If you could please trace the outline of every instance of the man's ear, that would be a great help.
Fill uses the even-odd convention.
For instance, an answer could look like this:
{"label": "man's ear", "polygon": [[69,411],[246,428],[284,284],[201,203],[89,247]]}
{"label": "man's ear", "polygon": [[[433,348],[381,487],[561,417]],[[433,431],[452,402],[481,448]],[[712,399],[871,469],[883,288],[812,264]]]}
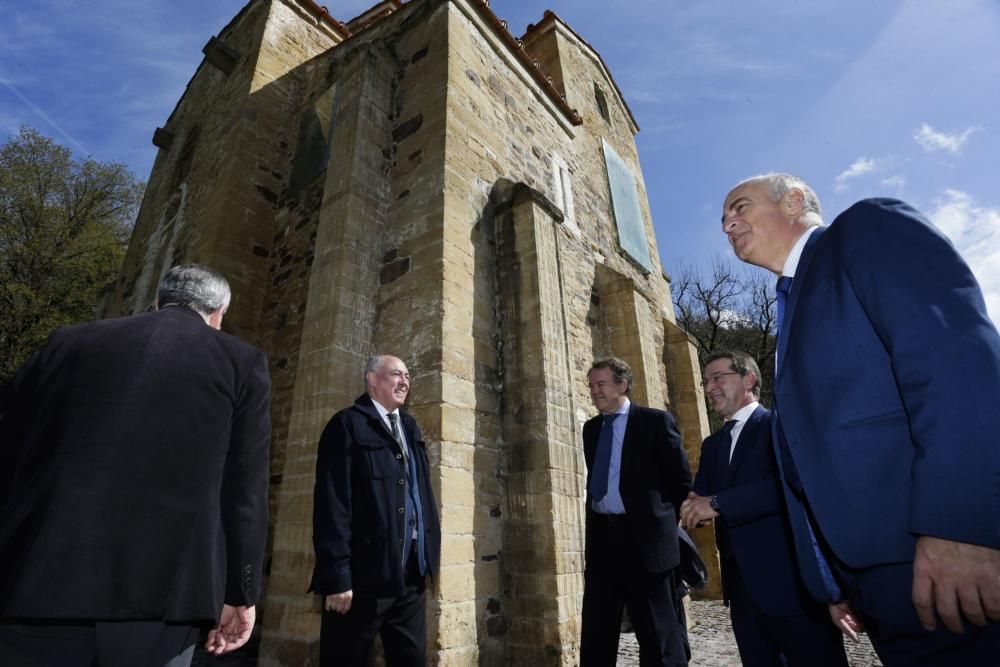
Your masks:
{"label": "man's ear", "polygon": [[210,314],[207,321],[209,325],[220,331],[224,315],[227,309],[226,305],[221,306]]}
{"label": "man's ear", "polygon": [[803,212],[804,204],[804,193],[798,188],[791,188],[783,197],[783,205],[788,215],[794,220],[798,219]]}

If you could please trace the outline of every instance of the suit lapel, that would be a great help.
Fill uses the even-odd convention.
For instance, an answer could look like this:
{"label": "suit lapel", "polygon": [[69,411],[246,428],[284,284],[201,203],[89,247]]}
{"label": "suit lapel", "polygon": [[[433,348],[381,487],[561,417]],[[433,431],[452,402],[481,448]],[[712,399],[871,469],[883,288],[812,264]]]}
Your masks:
{"label": "suit lapel", "polygon": [[727,486],[730,484],[739,466],[742,462],[746,455],[746,450],[752,446],[753,441],[757,436],[757,427],[764,413],[764,409],[759,405],[753,412],[742,427],[737,445],[733,454],[732,460],[726,468],[726,474],[724,477]]}
{"label": "suit lapel", "polygon": [[[364,395],[355,402],[355,407],[363,413],[370,419],[378,423],[391,446],[400,454],[404,454],[400,448],[399,444],[393,436],[390,427],[386,424],[386,420],[381,416],[370,397]],[[400,410],[399,415],[400,427],[405,435],[408,443],[412,442],[412,433],[407,424]]]}
{"label": "suit lapel", "polygon": [[626,471],[629,467],[635,448],[632,443],[638,430],[637,420],[638,405],[632,401],[629,408],[625,430],[623,434],[621,452],[621,459],[619,488],[623,489],[626,485],[624,481],[626,476]]}
{"label": "suit lapel", "polygon": [[721,429],[711,436],[715,439],[714,448],[716,452],[717,459],[715,463],[716,467],[716,475],[717,483],[723,488],[728,487],[730,463],[729,455],[731,443],[727,444],[722,436]]}
{"label": "suit lapel", "polygon": [[797,300],[802,291],[802,287],[807,278],[809,267],[819,240],[828,228],[821,226],[808,238],[795,271],[795,276],[785,304],[784,315],[779,338],[776,342],[776,347],[778,355],[776,364],[777,372],[775,379],[776,386],[784,368],[784,358],[787,352],[790,333],[794,324]]}

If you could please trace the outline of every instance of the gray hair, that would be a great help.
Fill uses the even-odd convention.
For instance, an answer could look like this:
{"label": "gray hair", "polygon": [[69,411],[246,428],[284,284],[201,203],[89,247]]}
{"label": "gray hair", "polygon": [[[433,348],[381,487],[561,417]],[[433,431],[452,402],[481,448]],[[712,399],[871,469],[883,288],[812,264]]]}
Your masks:
{"label": "gray hair", "polygon": [[221,307],[228,307],[231,297],[231,291],[227,280],[219,273],[205,266],[194,264],[174,266],[163,277],[158,288],[157,296],[158,306],[177,305],[188,307],[205,316],[212,314]]}
{"label": "gray hair", "polygon": [[373,355],[367,360],[362,378],[364,388],[367,393],[368,388],[367,377],[368,373],[372,372],[377,374],[379,369],[388,355]]}
{"label": "gray hair", "polygon": [[821,219],[822,215],[820,203],[816,194],[804,180],[790,173],[771,172],[765,174],[757,175],[744,180],[737,184],[731,191],[748,184],[764,183],[767,187],[772,201],[777,202],[789,191],[796,188],[802,191],[804,196],[803,207],[803,214],[814,214]]}
{"label": "gray hair", "polygon": [[758,365],[751,355],[741,350],[718,350],[710,353],[705,362],[704,366],[706,367],[711,363],[720,359],[728,359],[730,362],[730,368],[744,377],[749,373],[753,374],[755,378],[755,382],[752,388],[752,392],[754,396],[759,398],[761,390],[761,374]]}
{"label": "gray hair", "polygon": [[625,393],[628,394],[632,388],[633,376],[631,369],[627,362],[617,357],[612,356],[594,361],[590,370],[592,371],[597,369],[606,368],[610,370],[616,384],[626,383],[626,388]]}

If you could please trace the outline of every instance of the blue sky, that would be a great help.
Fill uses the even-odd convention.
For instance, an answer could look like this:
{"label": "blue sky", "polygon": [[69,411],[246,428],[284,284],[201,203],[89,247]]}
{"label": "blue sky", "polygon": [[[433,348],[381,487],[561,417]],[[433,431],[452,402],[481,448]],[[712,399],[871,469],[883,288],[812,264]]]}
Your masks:
{"label": "blue sky", "polygon": [[[722,198],[733,182],[768,169],[794,171],[813,185],[822,200],[827,221],[859,198],[878,195],[899,196],[925,212],[958,246],[982,282],[994,321],[1000,317],[1000,0],[813,0],[795,3],[780,0],[492,0],[491,7],[519,35],[548,8],[556,12],[602,54],[641,126],[637,139],[662,260],[672,274],[685,262],[705,267],[715,255],[730,256],[718,223]],[[0,1],[0,141],[27,123],[84,156],[125,162],[144,179],[157,151],[150,142],[154,128],[164,123],[202,57],[201,48],[244,4],[244,0],[36,0],[32,2]],[[323,0],[333,15],[346,21],[373,4],[370,0]]]}

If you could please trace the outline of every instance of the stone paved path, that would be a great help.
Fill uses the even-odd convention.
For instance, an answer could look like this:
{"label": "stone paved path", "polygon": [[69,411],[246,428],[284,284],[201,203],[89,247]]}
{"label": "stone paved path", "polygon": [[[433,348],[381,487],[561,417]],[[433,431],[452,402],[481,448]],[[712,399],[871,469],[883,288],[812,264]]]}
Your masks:
{"label": "stone paved path", "polygon": [[[692,601],[689,610],[692,621],[692,628],[689,635],[692,651],[691,667],[739,667],[740,663],[734,638],[729,625],[728,612],[719,601]],[[223,658],[216,658],[197,652],[193,663],[194,667],[251,667],[256,665],[256,644],[252,643],[243,649]],[[868,639],[862,635],[862,643],[847,642],[847,650],[851,667],[882,667]],[[638,647],[633,634],[623,634],[619,648],[618,667],[638,666]]]}
{"label": "stone paved path", "polygon": [[[740,662],[738,652],[730,626],[727,609],[718,601],[691,601],[689,609],[692,625],[689,635],[692,652],[690,667],[740,667]],[[846,647],[851,667],[878,667],[882,665],[866,637],[862,634],[862,642],[858,644],[848,641]],[[618,667],[630,667],[639,665],[639,657],[638,645],[633,634],[623,634],[619,646]]]}

